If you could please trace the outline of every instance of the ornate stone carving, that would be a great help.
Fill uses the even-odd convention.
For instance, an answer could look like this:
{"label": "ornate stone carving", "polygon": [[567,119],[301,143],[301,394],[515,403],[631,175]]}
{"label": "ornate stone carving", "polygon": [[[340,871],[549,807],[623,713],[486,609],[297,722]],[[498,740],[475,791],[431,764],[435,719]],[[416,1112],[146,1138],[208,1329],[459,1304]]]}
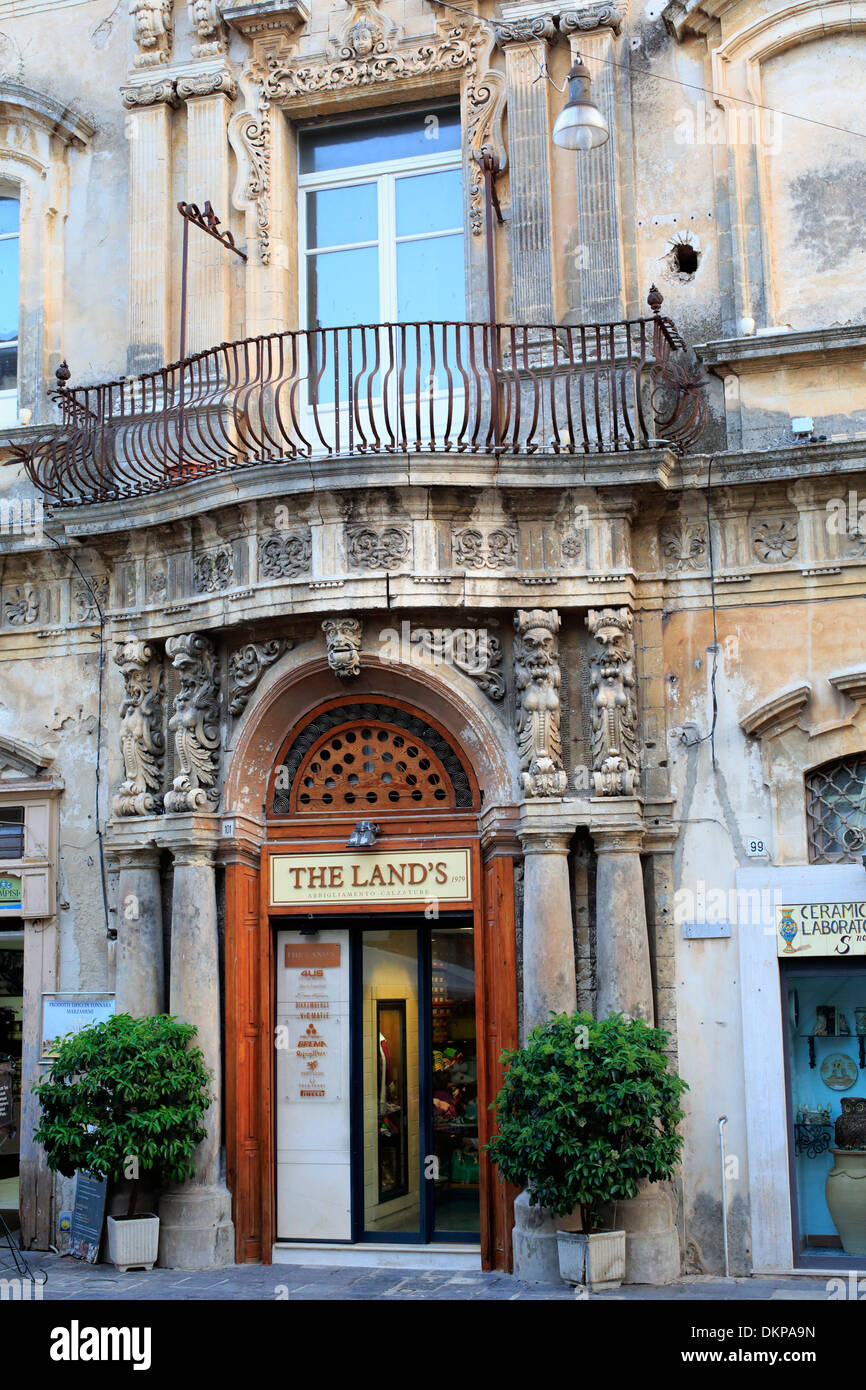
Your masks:
{"label": "ornate stone carving", "polygon": [[520,18],[507,22],[497,22],[494,29],[496,46],[503,47],[512,43],[525,43],[534,40],[552,41],[556,36],[556,27],[552,15],[539,15],[530,17]]}
{"label": "ornate stone carving", "polygon": [[575,563],[583,557],[585,550],[585,540],[584,529],[576,526],[571,526],[564,532],[560,546],[561,556],[566,561]]}
{"label": "ornate stone carving", "polygon": [[514,620],[516,635],[514,656],[517,699],[517,739],[524,795],[528,798],[562,796],[566,790],[567,778],[562,766],[560,721],[561,713],[559,690],[561,681],[556,634],[560,626],[560,615],[554,610],[517,610]]}
{"label": "ornate stone carving", "polygon": [[226,69],[213,72],[179,77],[176,84],[177,97],[185,101],[200,96],[208,96],[222,94],[233,100],[237,93],[237,83]]}
{"label": "ornate stone carving", "polygon": [[270,261],[270,106],[300,100],[311,95],[418,79],[444,72],[474,71],[483,31],[471,15],[465,21],[439,21],[435,35],[406,43],[394,37],[399,31],[385,32],[385,17],[370,3],[360,2],[355,7],[337,57],[295,57],[283,47],[268,50],[263,58],[255,57],[247,73],[258,92],[254,109],[243,112],[230,123],[230,138],[241,163],[240,181],[235,196],[238,206],[253,205],[259,232],[259,254],[263,265]]}
{"label": "ornate stone carving", "polygon": [[623,14],[616,4],[601,3],[586,6],[561,13],[559,17],[559,31],[564,34],[589,31],[599,28],[611,28],[617,35],[621,32],[623,24]]}
{"label": "ornate stone carving", "polygon": [[81,623],[88,623],[99,620],[99,608],[105,616],[108,608],[110,583],[108,576],[91,577],[89,579],[89,587],[82,582],[77,583],[74,592],[74,621]]}
{"label": "ornate stone carving", "polygon": [[346,534],[347,556],[351,567],[369,569],[393,569],[406,562],[410,549],[410,532],[404,527],[391,525],[380,528],[368,526],[357,526],[347,527]]}
{"label": "ornate stone carving", "polygon": [[206,552],[196,556],[193,567],[193,585],[196,592],[202,594],[218,592],[226,589],[231,585],[234,569],[234,559],[231,547],[225,546],[217,550]]}
{"label": "ornate stone carving", "polygon": [[266,669],[279,659],[285,651],[289,650],[294,644],[292,640],[275,639],[262,643],[250,643],[235,651],[229,660],[229,712],[235,719],[242,714],[252,694]]}
{"label": "ornate stone carving", "polygon": [[495,159],[498,173],[504,172],[508,163],[507,152],[502,133],[502,119],[506,93],[504,75],[494,70],[487,71],[482,79],[477,79],[474,66],[468,72],[465,94],[464,135],[465,143],[470,153],[469,214],[472,235],[483,236],[485,229],[484,182],[479,160],[488,153]]}
{"label": "ornate stone carving", "polygon": [[192,48],[192,55],[197,58],[217,56],[224,51],[223,28],[219,0],[188,0],[188,10],[190,23],[196,38]]}
{"label": "ornate stone carving", "polygon": [[454,533],[453,541],[453,561],[456,567],[472,569],[497,569],[512,568],[517,565],[519,540],[517,531],[500,527],[491,529],[486,536],[478,528],[464,528]]}
{"label": "ornate stone carving", "polygon": [[220,679],[213,644],[207,636],[193,632],[167,639],[166,652],[180,676],[180,689],[175,697],[168,729],[173,732],[179,770],[165,799],[166,812],[214,810],[219,801],[217,752],[220,739],[219,689]]}
{"label": "ornate stone carving", "polygon": [[139,51],[133,61],[133,66],[137,68],[149,68],[166,62],[170,56],[173,33],[173,0],[130,0],[129,10],[133,25],[133,36]]}
{"label": "ornate stone carving", "polygon": [[177,106],[177,96],[173,80],[165,79],[161,81],[138,83],[120,88],[121,97],[124,105],[127,109],[132,109],[164,103],[173,106]]}
{"label": "ornate stone carving", "polygon": [[758,559],[765,563],[778,563],[789,559],[795,555],[798,547],[798,533],[796,521],[781,517],[774,517],[762,521],[752,531],[752,548]]}
{"label": "ornate stone carving", "polygon": [[347,681],[356,678],[360,673],[361,666],[360,651],[363,631],[360,619],[347,618],[327,619],[321,625],[326,638],[328,663],[330,668],[340,679]]}
{"label": "ornate stone carving", "polygon": [[311,531],[307,528],[285,531],[277,531],[261,539],[259,543],[258,561],[260,574],[266,578],[290,578],[309,571],[311,567]]}
{"label": "ornate stone carving", "polygon": [[40,595],[38,589],[28,586],[22,586],[11,590],[5,599],[5,609],[6,621],[13,626],[21,626],[35,623],[39,615],[40,607]]}
{"label": "ornate stone carving", "polygon": [[665,569],[669,572],[680,572],[686,570],[699,570],[705,568],[708,563],[707,528],[704,521],[678,515],[667,522],[661,529],[660,539]]}
{"label": "ornate stone carving", "polygon": [[591,665],[593,785],[597,796],[633,795],[636,787],[639,770],[635,700],[635,670],[631,612],[626,608],[590,610],[586,620],[589,631],[601,648],[592,658]]}
{"label": "ornate stone carving", "polygon": [[123,817],[146,815],[161,809],[160,789],[162,781],[165,750],[163,727],[164,671],[150,644],[140,639],[130,637],[115,644],[114,659],[125,679],[125,695],[120,707],[120,744],[125,777],[112,801],[113,815]]}
{"label": "ornate stone carving", "polygon": [[410,644],[435,663],[446,661],[470,677],[491,700],[500,701],[505,697],[505,682],[501,669],[503,655],[501,640],[483,628],[427,629],[412,627]]}

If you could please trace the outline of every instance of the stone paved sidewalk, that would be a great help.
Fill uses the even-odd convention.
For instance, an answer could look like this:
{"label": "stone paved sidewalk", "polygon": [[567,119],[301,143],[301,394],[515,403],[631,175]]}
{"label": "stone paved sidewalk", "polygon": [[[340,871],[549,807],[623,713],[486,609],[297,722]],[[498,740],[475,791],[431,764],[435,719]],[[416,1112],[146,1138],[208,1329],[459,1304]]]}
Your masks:
{"label": "stone paved sidewalk", "polygon": [[[254,1265],[232,1266],[225,1270],[190,1273],[167,1270],[121,1274],[110,1264],[87,1266],[67,1257],[33,1252],[26,1256],[34,1272],[42,1271],[48,1276],[43,1291],[43,1301],[223,1300],[227,1301],[312,1300],[485,1300],[574,1300],[575,1292],[563,1284],[549,1285],[526,1284],[504,1274],[439,1271],[427,1272],[391,1269],[277,1265],[266,1267]],[[634,1285],[590,1296],[588,1301],[634,1300],[697,1301],[731,1300],[740,1301],[792,1300],[827,1301],[827,1279],[819,1276],[715,1279],[689,1277],[663,1288]],[[9,1279],[15,1271],[8,1268],[8,1252],[0,1249],[0,1279]]]}

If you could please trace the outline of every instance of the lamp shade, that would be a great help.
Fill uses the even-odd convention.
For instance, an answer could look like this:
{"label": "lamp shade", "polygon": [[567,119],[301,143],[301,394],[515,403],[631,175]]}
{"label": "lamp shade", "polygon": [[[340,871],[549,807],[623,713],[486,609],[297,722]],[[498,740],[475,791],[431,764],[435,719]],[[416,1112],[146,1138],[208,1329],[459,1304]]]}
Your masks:
{"label": "lamp shade", "polygon": [[568,74],[568,101],[556,120],[552,134],[553,143],[566,149],[588,151],[605,143],[609,138],[609,128],[603,116],[590,97],[590,73],[580,58],[576,58]]}

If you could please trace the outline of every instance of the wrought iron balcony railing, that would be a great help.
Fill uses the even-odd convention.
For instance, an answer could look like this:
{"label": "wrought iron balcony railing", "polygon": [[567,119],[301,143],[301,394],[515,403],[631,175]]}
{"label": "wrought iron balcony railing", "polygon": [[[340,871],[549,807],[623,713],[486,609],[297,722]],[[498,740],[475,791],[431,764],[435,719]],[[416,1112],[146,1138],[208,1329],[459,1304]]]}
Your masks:
{"label": "wrought iron balcony railing", "polygon": [[224,344],[143,376],[57,392],[61,426],[31,447],[24,458],[31,480],[54,502],[63,506],[140,496],[241,467],[284,464],[296,459],[363,458],[394,454],[582,455],[669,446],[683,452],[701,436],[707,416],[700,380],[689,365],[685,345],[671,321],[656,312],[653,318],[583,326],[424,322],[291,331]]}

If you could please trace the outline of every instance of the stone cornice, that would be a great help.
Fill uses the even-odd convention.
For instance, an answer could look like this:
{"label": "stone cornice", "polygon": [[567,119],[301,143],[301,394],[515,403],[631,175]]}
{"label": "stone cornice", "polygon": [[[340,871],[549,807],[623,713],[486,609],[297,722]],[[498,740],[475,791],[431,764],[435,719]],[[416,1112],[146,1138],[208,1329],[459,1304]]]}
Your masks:
{"label": "stone cornice", "polygon": [[828,682],[837,690],[855,703],[866,701],[866,668],[852,670],[828,675]]}
{"label": "stone cornice", "polygon": [[221,8],[224,22],[248,39],[283,35],[290,36],[309,22],[309,9],[299,0],[239,0],[239,3],[224,3]]}
{"label": "stone cornice", "polygon": [[10,106],[25,111],[30,115],[38,117],[41,123],[48,125],[55,134],[66,143],[85,145],[95,132],[93,126],[69,107],[42,92],[10,80],[0,80],[0,106]]}
{"label": "stone cornice", "polygon": [[681,43],[691,36],[702,36],[718,29],[720,17],[737,4],[740,0],[670,0],[662,13],[663,20],[670,33]]}
{"label": "stone cornice", "polygon": [[758,738],[777,737],[797,724],[803,710],[811,697],[811,687],[807,682],[799,685],[788,688],[750,712],[740,723],[740,727],[747,736]]}
{"label": "stone cornice", "polygon": [[[37,778],[52,764],[53,759],[27,744],[0,733],[0,763],[15,768],[26,778]],[[0,783],[0,791],[4,785]]]}
{"label": "stone cornice", "polygon": [[758,335],[728,340],[718,340],[695,346],[694,351],[701,361],[718,375],[723,377],[729,374],[742,375],[784,365],[790,367],[810,366],[820,364],[834,366],[847,361],[866,361],[866,325],[859,324],[847,326]]}

